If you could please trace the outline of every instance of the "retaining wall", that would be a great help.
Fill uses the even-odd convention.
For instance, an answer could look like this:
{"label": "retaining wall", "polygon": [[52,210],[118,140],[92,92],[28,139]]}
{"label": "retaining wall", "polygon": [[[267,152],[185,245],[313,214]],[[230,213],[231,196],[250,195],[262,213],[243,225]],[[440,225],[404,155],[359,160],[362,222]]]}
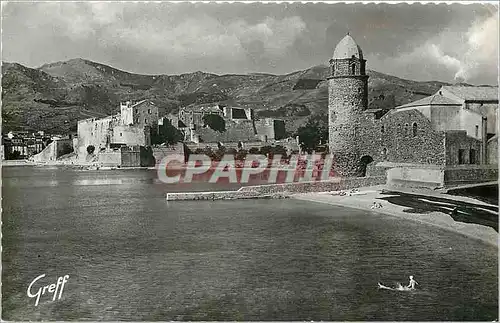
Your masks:
{"label": "retaining wall", "polygon": [[498,169],[497,165],[466,165],[468,166],[449,168],[445,169],[444,174],[444,178],[445,186],[449,186],[469,184],[494,181],[498,181]]}
{"label": "retaining wall", "polygon": [[413,187],[422,188],[435,188],[444,186],[444,169],[436,168],[428,168],[400,167],[389,169],[387,171],[387,181],[388,185],[395,186]]}
{"label": "retaining wall", "polygon": [[338,178],[326,181],[305,182],[299,183],[274,184],[250,186],[243,187],[236,191],[193,192],[175,193],[167,193],[166,200],[210,200],[233,199],[258,198],[281,198],[293,193],[321,192],[342,190],[361,187],[379,185],[385,183],[385,176],[378,176],[376,177],[350,178]]}

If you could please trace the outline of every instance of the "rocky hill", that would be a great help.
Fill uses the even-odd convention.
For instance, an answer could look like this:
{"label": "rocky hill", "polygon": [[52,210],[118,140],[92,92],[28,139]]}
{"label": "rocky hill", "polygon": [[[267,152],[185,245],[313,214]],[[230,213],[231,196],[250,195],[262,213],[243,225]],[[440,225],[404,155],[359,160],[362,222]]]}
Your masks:
{"label": "rocky hill", "polygon": [[[287,128],[292,131],[311,114],[327,113],[327,84],[325,80],[328,72],[328,67],[324,65],[317,66],[285,75],[259,74],[235,75],[221,75],[199,72],[177,75],[143,75],[130,73],[113,68],[109,66],[82,59],[73,59],[68,61],[46,64],[36,69],[28,68],[16,63],[2,63],[2,107],[3,131],[14,130],[43,130],[53,132],[64,132],[76,130],[76,120],[92,117],[100,117],[119,112],[119,101],[149,98],[159,106],[161,115],[177,111],[180,107],[193,104],[219,102],[235,104],[254,108],[259,116],[279,117],[287,120]],[[402,79],[373,71],[369,71],[369,100],[371,108],[389,108],[410,102],[435,93],[445,83],[437,82],[419,82]]]}

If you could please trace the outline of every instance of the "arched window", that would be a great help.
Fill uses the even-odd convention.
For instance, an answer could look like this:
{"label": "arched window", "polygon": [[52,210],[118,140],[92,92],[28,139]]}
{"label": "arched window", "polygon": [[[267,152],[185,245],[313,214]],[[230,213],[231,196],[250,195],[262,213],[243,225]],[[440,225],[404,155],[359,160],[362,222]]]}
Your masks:
{"label": "arched window", "polygon": [[354,75],[355,75],[355,63],[352,63],[350,67],[351,69],[351,74]]}
{"label": "arched window", "polygon": [[417,136],[417,132],[418,128],[417,123],[413,123],[412,128],[412,133],[413,137],[416,137]]}
{"label": "arched window", "polygon": [[409,125],[407,122],[404,127],[404,134],[407,135],[408,135]]}
{"label": "arched window", "polygon": [[383,148],[382,152],[382,156],[383,160],[387,160],[387,148]]}
{"label": "arched window", "polygon": [[381,127],[381,133],[384,133],[385,131],[385,127],[383,124]]}

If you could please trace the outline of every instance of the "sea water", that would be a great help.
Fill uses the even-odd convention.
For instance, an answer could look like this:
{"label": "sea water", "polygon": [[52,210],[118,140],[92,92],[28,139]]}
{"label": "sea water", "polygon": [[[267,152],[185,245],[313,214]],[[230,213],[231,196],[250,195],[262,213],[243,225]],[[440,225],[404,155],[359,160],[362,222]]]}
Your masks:
{"label": "sea water", "polygon": [[[166,186],[156,182],[154,170],[79,171],[70,169],[49,169],[29,167],[4,167],[2,171],[3,214],[2,295],[3,319],[8,320],[275,320],[413,320],[497,320],[498,300],[497,249],[450,232],[417,223],[356,210],[295,200],[189,201],[166,202],[164,194],[168,191],[229,189],[212,184]],[[43,273],[49,282],[69,275],[61,299],[41,298],[38,307],[25,293],[31,281]],[[410,274],[420,283],[414,292],[398,292],[378,289],[378,281],[392,287],[398,282],[406,284]]]}

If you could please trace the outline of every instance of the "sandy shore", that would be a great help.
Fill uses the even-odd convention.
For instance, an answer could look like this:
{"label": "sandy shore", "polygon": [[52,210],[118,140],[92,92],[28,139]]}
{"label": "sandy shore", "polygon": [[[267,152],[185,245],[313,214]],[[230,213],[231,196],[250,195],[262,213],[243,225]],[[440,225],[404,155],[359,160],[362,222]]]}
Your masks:
{"label": "sandy shore", "polygon": [[[486,226],[455,221],[450,215],[440,212],[433,212],[424,214],[403,212],[407,208],[402,206],[396,205],[384,200],[380,199],[389,196],[386,194],[382,195],[383,186],[370,187],[360,188],[358,193],[343,196],[339,195],[340,192],[331,192],[311,193],[293,194],[291,198],[333,205],[353,208],[405,219],[437,227],[458,233],[494,246],[498,247],[498,234],[493,228]],[[475,199],[445,195],[446,199],[465,201],[477,204],[487,204]],[[371,209],[373,202],[381,203],[382,208]],[[443,194],[428,192],[427,196],[436,196],[438,194],[443,198]],[[425,193],[418,192],[418,194],[425,195]]]}

